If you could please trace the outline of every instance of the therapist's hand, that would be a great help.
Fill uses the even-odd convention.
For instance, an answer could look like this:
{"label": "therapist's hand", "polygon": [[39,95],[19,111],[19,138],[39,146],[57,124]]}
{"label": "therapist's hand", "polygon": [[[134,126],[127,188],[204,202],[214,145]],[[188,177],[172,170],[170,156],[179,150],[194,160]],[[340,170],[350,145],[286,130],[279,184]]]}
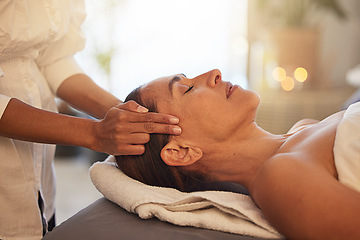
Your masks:
{"label": "therapist's hand", "polygon": [[150,133],[158,133],[179,135],[181,132],[181,128],[176,125],[179,121],[176,117],[169,115],[151,112],[137,103],[133,101],[124,103],[110,109],[102,120],[98,121],[94,124],[94,132],[96,140],[94,150],[107,153],[113,155],[139,155],[145,152],[144,144],[148,142],[150,138]]}

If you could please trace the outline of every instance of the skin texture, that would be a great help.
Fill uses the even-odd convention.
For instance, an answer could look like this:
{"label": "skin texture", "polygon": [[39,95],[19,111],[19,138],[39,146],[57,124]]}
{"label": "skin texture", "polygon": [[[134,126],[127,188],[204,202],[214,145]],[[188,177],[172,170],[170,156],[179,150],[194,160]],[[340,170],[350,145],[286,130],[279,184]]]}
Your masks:
{"label": "skin texture", "polygon": [[[346,187],[337,180],[337,174],[334,163],[333,149],[337,126],[342,119],[343,112],[336,113],[321,121],[306,119],[295,124],[288,133],[281,135],[273,135],[258,127],[254,121],[259,101],[258,95],[251,91],[236,87],[231,88],[229,83],[222,81],[220,70],[214,70],[191,79],[178,75],[160,78],[141,87],[142,100],[152,99],[156,101],[159,112],[179,116],[182,135],[172,136],[160,153],[164,162],[171,166],[183,166],[189,171],[201,172],[209,181],[232,181],[245,186],[270,223],[289,239],[360,239],[360,230],[358,226],[360,219],[360,193]],[[168,86],[173,81],[172,87]]]}
{"label": "skin texture", "polygon": [[99,87],[87,76],[83,74],[76,74],[65,80],[60,86],[57,93],[59,97],[71,105],[97,118],[97,120],[78,118],[50,112],[35,108],[15,98],[11,99],[0,121],[0,136],[16,139],[35,142],[55,144],[74,145],[85,147],[97,151],[116,155],[127,154],[131,155],[136,154],[141,154],[145,151],[143,144],[149,140],[149,133],[155,133],[178,134],[182,131],[176,124],[179,120],[173,116],[165,114],[150,113],[147,109],[134,102],[123,103],[117,98]]}

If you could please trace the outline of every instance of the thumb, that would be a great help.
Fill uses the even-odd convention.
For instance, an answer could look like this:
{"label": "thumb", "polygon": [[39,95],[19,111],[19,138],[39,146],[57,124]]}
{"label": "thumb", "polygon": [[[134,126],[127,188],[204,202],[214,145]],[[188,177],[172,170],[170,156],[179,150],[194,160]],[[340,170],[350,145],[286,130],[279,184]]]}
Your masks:
{"label": "thumb", "polygon": [[117,107],[117,108],[131,111],[136,112],[143,113],[148,112],[148,109],[142,106],[136,102],[132,100],[130,101],[129,101],[118,106]]}

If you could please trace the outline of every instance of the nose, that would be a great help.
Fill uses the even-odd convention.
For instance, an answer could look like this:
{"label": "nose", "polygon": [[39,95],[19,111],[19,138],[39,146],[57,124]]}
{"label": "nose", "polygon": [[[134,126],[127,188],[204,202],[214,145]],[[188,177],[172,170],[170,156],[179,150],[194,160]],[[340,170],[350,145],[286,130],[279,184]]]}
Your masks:
{"label": "nose", "polygon": [[220,70],[216,69],[215,69],[213,70],[212,70],[196,77],[198,80],[202,80],[205,84],[211,87],[215,87],[218,83],[222,81],[222,76]]}

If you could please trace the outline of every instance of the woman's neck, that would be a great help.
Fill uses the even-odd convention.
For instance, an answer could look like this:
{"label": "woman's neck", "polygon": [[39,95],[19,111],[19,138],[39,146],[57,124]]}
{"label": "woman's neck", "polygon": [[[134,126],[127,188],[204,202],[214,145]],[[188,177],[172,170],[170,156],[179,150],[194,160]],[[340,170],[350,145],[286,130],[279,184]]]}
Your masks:
{"label": "woman's neck", "polygon": [[229,181],[238,183],[248,188],[250,185],[253,178],[265,162],[274,156],[275,156],[279,149],[285,142],[290,135],[274,135],[258,127],[255,122],[246,130],[242,129],[242,132],[237,134],[225,141],[208,147],[208,152],[205,152],[204,156],[206,160],[204,162],[207,175],[212,177],[214,181]]}

